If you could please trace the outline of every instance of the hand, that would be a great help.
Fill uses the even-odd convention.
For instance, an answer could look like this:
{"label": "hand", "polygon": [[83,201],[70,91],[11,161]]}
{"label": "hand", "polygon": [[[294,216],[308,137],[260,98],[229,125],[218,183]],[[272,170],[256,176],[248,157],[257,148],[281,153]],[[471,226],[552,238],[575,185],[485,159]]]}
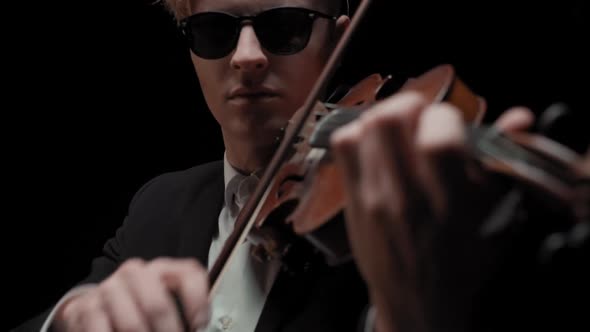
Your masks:
{"label": "hand", "polygon": [[53,328],[59,331],[183,331],[182,321],[171,293],[178,294],[184,313],[193,330],[206,324],[209,318],[208,299],[208,280],[206,272],[199,264],[192,260],[160,258],[150,262],[134,259],[127,261],[111,276],[95,288],[68,301],[56,315]]}
{"label": "hand", "polygon": [[[499,190],[481,174],[475,174],[470,167],[465,140],[463,119],[458,109],[447,103],[430,105],[417,93],[404,93],[386,99],[369,110],[358,120],[338,130],[332,137],[332,145],[337,164],[342,169],[347,194],[346,219],[352,250],[360,270],[368,285],[372,301],[377,309],[377,326],[380,331],[426,331],[434,329],[461,331],[467,328],[469,314],[474,294],[486,275],[486,266],[490,253],[478,237],[477,226],[490,210]],[[531,126],[533,119],[532,113],[526,109],[516,108],[504,114],[495,124],[502,130],[519,130]]]}

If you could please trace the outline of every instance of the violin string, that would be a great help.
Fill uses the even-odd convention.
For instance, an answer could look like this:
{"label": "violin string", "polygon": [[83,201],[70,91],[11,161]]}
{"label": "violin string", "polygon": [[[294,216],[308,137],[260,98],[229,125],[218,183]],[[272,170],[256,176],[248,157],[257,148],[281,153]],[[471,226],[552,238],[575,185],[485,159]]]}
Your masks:
{"label": "violin string", "polygon": [[535,166],[540,169],[552,177],[557,178],[570,183],[575,181],[568,172],[551,160],[522,146],[511,140],[498,131],[487,127],[477,140],[477,146],[480,151],[496,159],[506,159],[517,160],[526,164]]}

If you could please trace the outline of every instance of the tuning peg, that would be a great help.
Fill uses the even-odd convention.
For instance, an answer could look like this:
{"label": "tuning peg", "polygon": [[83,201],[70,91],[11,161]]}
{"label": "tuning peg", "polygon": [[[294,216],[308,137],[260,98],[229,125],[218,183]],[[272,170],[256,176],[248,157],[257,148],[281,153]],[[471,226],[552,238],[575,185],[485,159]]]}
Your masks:
{"label": "tuning peg", "polygon": [[549,265],[554,262],[559,254],[563,252],[567,249],[567,236],[563,233],[559,232],[557,233],[553,233],[546,237],[541,246],[539,253],[539,260],[542,265]]}
{"label": "tuning peg", "polygon": [[590,223],[586,222],[582,222],[574,225],[567,231],[553,233],[546,237],[545,241],[542,244],[539,253],[539,262],[543,265],[549,265],[554,264],[559,261],[564,261],[569,258],[584,259],[590,259]]}
{"label": "tuning peg", "polygon": [[542,113],[538,121],[537,126],[538,131],[542,134],[544,134],[549,136],[556,128],[561,122],[560,121],[566,120],[567,117],[571,116],[571,109],[567,104],[562,102],[558,102],[551,105]]}
{"label": "tuning peg", "polygon": [[586,249],[586,250],[590,249],[590,222],[582,222],[573,226],[569,232],[567,238],[567,243],[569,247],[576,249]]}
{"label": "tuning peg", "polygon": [[541,134],[566,146],[579,153],[583,153],[588,147],[590,140],[590,136],[587,132],[587,126],[581,114],[576,114],[569,105],[563,102],[558,102],[549,106],[540,116],[536,124],[536,130]]}

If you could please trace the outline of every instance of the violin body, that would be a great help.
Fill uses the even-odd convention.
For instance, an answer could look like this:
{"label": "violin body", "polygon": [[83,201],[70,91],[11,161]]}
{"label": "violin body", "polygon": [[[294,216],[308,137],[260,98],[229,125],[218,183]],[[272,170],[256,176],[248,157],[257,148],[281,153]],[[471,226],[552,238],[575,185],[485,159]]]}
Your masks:
{"label": "violin body", "polygon": [[[344,222],[345,195],[341,173],[331,156],[329,139],[332,132],[341,126],[361,116],[369,106],[377,102],[377,96],[390,78],[372,74],[358,83],[336,104],[325,104],[317,103],[298,135],[290,157],[281,167],[273,179],[257,216],[253,232],[259,240],[258,255],[269,257],[284,257],[290,248],[291,236],[278,236],[275,225],[280,224],[295,235],[307,239],[330,263],[337,264],[351,259]],[[432,103],[446,102],[452,104],[461,111],[469,130],[475,160],[487,171],[510,178],[523,185],[538,196],[555,203],[566,202],[562,209],[573,209],[571,204],[577,205],[579,211],[586,211],[581,207],[590,202],[589,197],[573,186],[580,179],[590,179],[590,171],[575,167],[583,158],[567,148],[540,135],[528,133],[501,134],[480,125],[487,109],[485,99],[472,92],[457,75],[452,65],[441,65],[416,78],[408,79],[398,92],[413,91],[421,94]],[[298,122],[300,114],[296,113],[291,121]],[[288,126],[285,131],[289,132],[292,128]],[[539,169],[547,170],[539,173]]]}
{"label": "violin body", "polygon": [[[344,224],[343,213],[345,205],[345,196],[342,177],[330,154],[329,137],[335,129],[357,118],[371,105],[377,102],[377,97],[391,77],[383,77],[378,74],[371,74],[352,87],[336,104],[325,105],[318,102],[313,111],[313,116],[308,117],[294,145],[290,159],[281,166],[269,188],[268,194],[262,204],[256,219],[254,232],[264,250],[257,251],[267,256],[277,257],[285,253],[288,244],[281,243],[276,231],[268,231],[268,225],[279,223],[286,223],[291,226],[294,233],[305,238],[321,251],[328,261],[335,263],[346,261],[351,258]],[[484,99],[474,94],[457,76],[453,67],[449,65],[441,65],[416,78],[411,78],[400,88],[399,92],[414,91],[423,95],[431,102],[449,102],[463,111],[464,119],[469,123],[480,123],[486,111],[486,103]],[[301,114],[297,112],[289,123],[299,122]],[[292,131],[291,126],[287,126],[286,131]]]}

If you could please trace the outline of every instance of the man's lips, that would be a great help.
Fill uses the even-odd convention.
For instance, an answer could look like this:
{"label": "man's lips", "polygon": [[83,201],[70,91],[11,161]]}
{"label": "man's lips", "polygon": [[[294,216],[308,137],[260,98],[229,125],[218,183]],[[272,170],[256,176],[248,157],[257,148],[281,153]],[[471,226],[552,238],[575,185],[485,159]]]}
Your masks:
{"label": "man's lips", "polygon": [[232,90],[231,91],[228,96],[228,99],[232,100],[233,99],[257,99],[271,97],[275,97],[279,95],[277,91],[273,89],[264,87],[252,88],[239,87]]}

